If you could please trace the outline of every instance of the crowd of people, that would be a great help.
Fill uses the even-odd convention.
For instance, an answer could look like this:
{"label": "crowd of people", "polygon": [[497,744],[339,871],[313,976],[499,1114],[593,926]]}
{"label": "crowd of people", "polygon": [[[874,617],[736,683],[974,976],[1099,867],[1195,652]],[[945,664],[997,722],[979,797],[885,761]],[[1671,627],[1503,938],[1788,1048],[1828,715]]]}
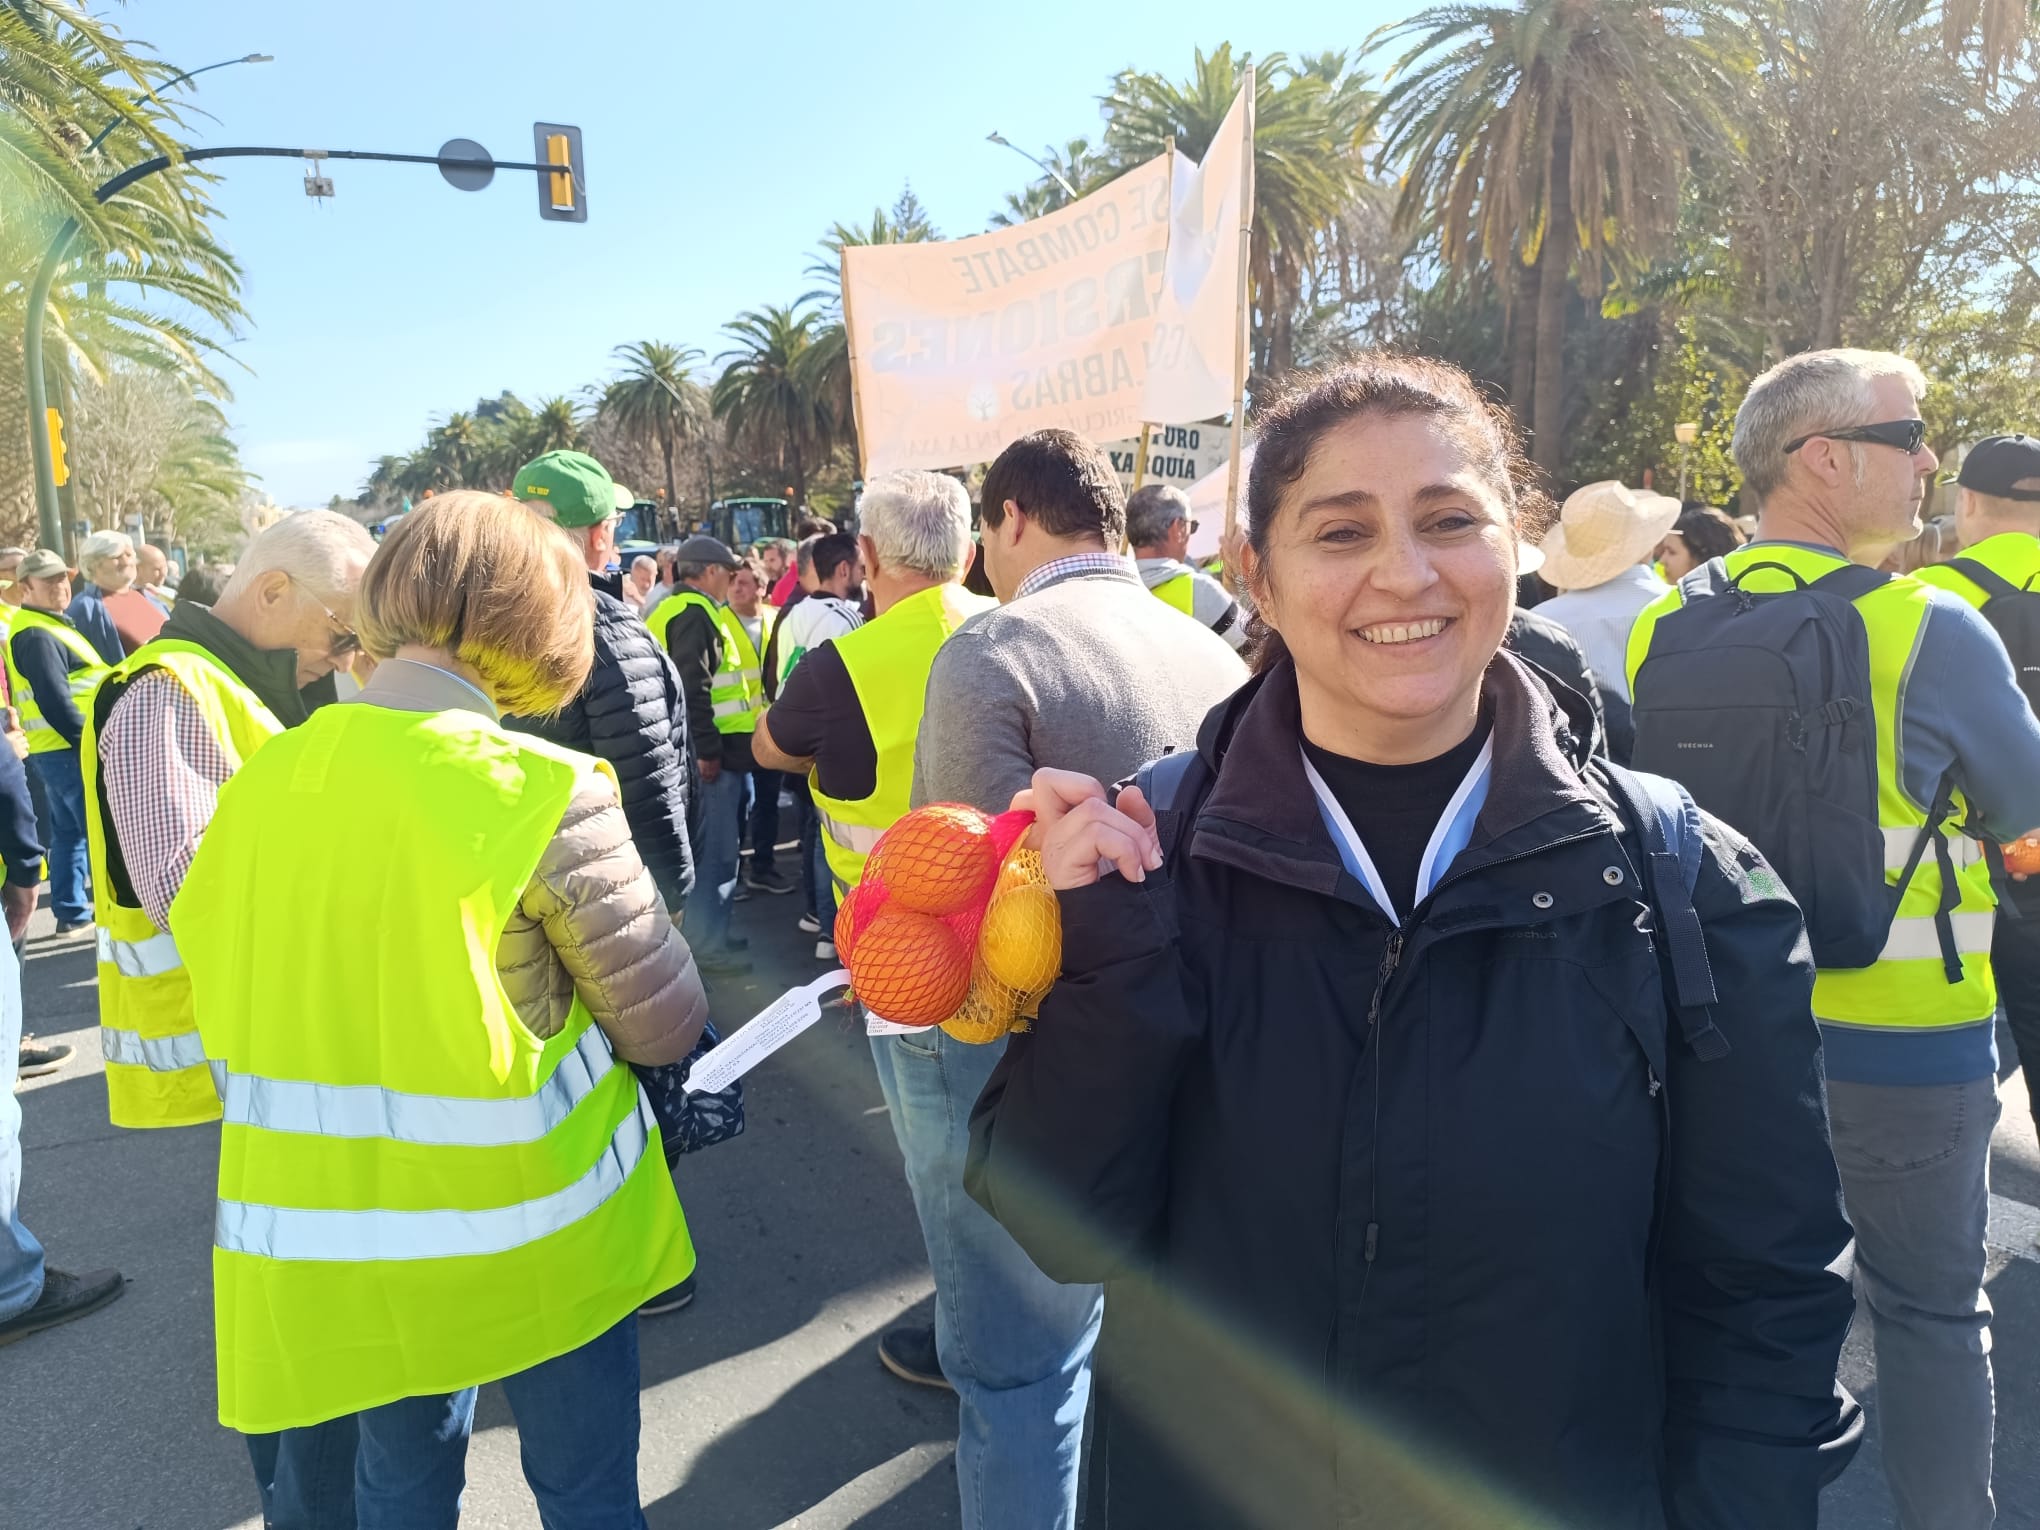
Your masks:
{"label": "crowd of people", "polygon": [[[2039,827],[2040,441],[1995,437],[1967,453],[1941,562],[1914,572],[1930,482],[1918,369],[1896,356],[1835,350],[1794,357],[1752,383],[1733,435],[1748,522],[1616,482],[1583,486],[1552,516],[1509,417],[1448,364],[1373,355],[1304,378],[1256,412],[1257,448],[1223,581],[1190,564],[1191,505],[1173,488],[1123,489],[1100,447],[1059,429],[1015,440],[970,495],[953,474],[893,471],[867,483],[851,531],[817,519],[742,553],[703,533],[619,567],[619,488],[592,457],[549,451],[504,494],[440,494],[374,542],[350,519],[311,511],[262,531],[205,599],[117,532],[84,542],[80,592],[56,553],[0,553],[14,749],[0,749],[0,905],[18,946],[47,866],[58,936],[95,936],[110,1118],[133,1129],[222,1123],[213,1274],[220,1420],[245,1435],[268,1525],[453,1526],[478,1385],[503,1382],[541,1515],[552,1530],[638,1525],[637,1322],[693,1301],[696,1259],[669,1167],[733,1128],[677,1084],[714,1044],[718,989],[753,966],[733,905],[782,908],[831,963],[835,916],[888,827],[922,804],[1025,809],[1062,913],[1062,974],[1027,1029],[992,1045],[874,1025],[869,1047],[933,1271],[935,1322],[886,1331],[877,1359],[901,1380],[956,1392],[958,1519],[968,1530],[1432,1524],[1810,1528],[1864,1428],[1836,1370],[1860,1298],[1876,1343],[1883,1467],[1904,1530],[1990,1525],[1993,1399],[1984,1246],[2001,1006],[2032,1069],[2040,1065],[2039,907],[2000,851]],[[121,1294],[118,1274],[50,1268],[17,1216],[19,1105],[0,1095],[0,1344],[89,1313]],[[0,1059],[23,1058],[18,972],[0,972]]]}

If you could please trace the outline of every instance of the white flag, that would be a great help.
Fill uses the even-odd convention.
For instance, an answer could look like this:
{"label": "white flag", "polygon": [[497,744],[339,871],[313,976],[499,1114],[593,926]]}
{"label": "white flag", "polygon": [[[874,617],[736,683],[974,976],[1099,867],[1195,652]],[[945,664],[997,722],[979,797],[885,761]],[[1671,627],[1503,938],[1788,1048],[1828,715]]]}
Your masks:
{"label": "white flag", "polygon": [[1158,300],[1143,397],[1142,418],[1150,422],[1201,420],[1228,412],[1235,403],[1234,355],[1236,339],[1245,320],[1239,300],[1241,232],[1245,215],[1247,159],[1251,152],[1250,106],[1244,89],[1233,103],[1200,165],[1176,155],[1174,163],[1171,226],[1163,287]]}

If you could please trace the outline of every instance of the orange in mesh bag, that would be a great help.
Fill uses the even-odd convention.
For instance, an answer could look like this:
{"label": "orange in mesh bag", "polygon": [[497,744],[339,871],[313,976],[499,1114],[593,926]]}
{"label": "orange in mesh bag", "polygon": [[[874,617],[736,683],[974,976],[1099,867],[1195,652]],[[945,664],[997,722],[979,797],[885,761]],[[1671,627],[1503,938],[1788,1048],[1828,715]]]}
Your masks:
{"label": "orange in mesh bag", "polygon": [[1037,1005],[1060,971],[1060,912],[1035,854],[1014,849],[1034,822],[1031,812],[1008,813],[991,818],[967,806],[937,804],[911,812],[884,832],[866,864],[864,877],[839,908],[834,934],[858,998],[879,1018],[903,1025],[941,1025],[959,1040],[984,1043],[1003,1035]]}

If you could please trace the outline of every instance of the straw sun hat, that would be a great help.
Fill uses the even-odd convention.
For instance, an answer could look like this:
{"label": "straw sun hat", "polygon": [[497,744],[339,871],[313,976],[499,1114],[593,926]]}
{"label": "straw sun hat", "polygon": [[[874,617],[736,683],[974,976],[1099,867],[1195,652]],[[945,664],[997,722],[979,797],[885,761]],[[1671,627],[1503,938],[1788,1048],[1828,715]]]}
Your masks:
{"label": "straw sun hat", "polygon": [[1603,584],[1648,558],[1676,522],[1682,506],[1676,498],[1628,488],[1615,480],[1584,485],[1565,500],[1558,522],[1541,542],[1544,559],[1540,577],[1557,589],[1585,589]]}

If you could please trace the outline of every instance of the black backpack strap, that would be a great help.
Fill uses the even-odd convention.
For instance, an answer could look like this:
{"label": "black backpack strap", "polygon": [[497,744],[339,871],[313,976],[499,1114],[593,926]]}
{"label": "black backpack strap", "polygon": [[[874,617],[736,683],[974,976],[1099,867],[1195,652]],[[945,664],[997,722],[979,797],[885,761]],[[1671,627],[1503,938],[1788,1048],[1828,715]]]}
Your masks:
{"label": "black backpack strap", "polygon": [[1197,749],[1168,753],[1141,766],[1133,781],[1155,815],[1162,866],[1147,874],[1141,885],[1168,939],[1175,940],[1179,933],[1173,877],[1174,862],[1187,840],[1187,831],[1208,772]]}
{"label": "black backpack strap", "polygon": [[1940,831],[1952,814],[1954,786],[1952,779],[1944,777],[1937,789],[1924,825],[1919,830],[1899,880],[1890,892],[1893,917],[1929,845],[1933,848],[1941,881],[1941,898],[1935,914],[1937,936],[1948,983],[1962,982],[1962,967],[1951,918],[1961,899],[1947,836]]}
{"label": "black backpack strap", "polygon": [[2021,589],[1976,560],[1958,557],[1947,561],[1946,566],[1961,574],[1984,592],[1987,600],[1993,600],[2021,593]]}
{"label": "black backpack strap", "polygon": [[1895,576],[1880,570],[1851,563],[1835,569],[1813,581],[1807,588],[1852,602],[1881,588],[1892,581]]}
{"label": "black backpack strap", "polygon": [[1667,1000],[1689,1048],[1701,1062],[1726,1056],[1730,1043],[1714,1022],[1713,1010],[1718,1000],[1700,919],[1691,899],[1705,851],[1697,807],[1679,785],[1663,778],[1640,775],[1610,764],[1604,771],[1621,816],[1641,849],[1639,871],[1664,951],[1660,964]]}

